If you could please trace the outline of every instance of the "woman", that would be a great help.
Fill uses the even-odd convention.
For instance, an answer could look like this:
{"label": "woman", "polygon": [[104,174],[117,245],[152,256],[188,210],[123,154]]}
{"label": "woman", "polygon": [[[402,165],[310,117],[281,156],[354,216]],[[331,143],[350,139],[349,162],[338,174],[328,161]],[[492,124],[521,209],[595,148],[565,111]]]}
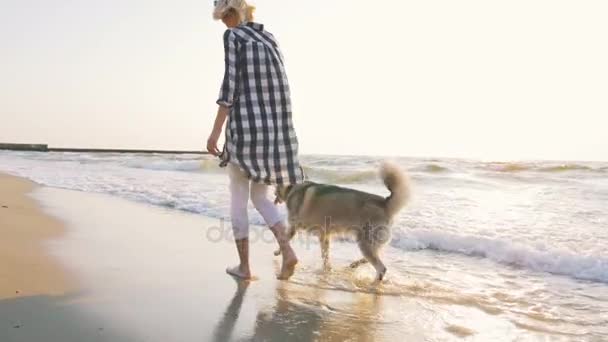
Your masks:
{"label": "woman", "polygon": [[[271,185],[286,185],[302,182],[304,177],[298,161],[298,141],[292,125],[290,95],[281,52],[275,39],[261,24],[253,22],[254,7],[241,0],[216,0],[213,16],[215,20],[221,20],[229,28],[224,32],[225,72],[218,102],[219,107],[212,132],[207,142],[207,151],[221,158],[221,166],[227,166],[230,180],[231,204],[231,220],[240,262],[238,266],[227,269],[228,274],[250,280],[249,253],[247,202],[250,196],[256,209],[262,216],[278,241],[283,257],[279,279],[288,279],[293,273],[298,260],[286,237],[285,224],[272,200],[267,197]],[[225,132],[226,141],[222,153],[218,150],[217,143],[227,117],[228,121]]]}

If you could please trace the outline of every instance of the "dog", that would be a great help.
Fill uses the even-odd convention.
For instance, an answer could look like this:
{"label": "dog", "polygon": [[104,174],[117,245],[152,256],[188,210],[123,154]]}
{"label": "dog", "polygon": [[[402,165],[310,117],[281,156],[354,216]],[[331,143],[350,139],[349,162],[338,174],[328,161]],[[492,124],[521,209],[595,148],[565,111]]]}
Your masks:
{"label": "dog", "polygon": [[[391,240],[391,225],[395,216],[407,203],[410,197],[410,188],[409,177],[396,164],[389,162],[384,162],[380,167],[380,177],[391,194],[386,198],[378,195],[333,185],[321,184],[309,181],[299,184],[284,186],[277,186],[275,193],[275,203],[285,203],[288,214],[288,222],[287,237],[291,240],[299,229],[319,236],[324,268],[329,269],[329,243],[331,237],[340,234],[348,234],[355,237],[362,254],[363,258],[352,263],[350,267],[354,268],[369,262],[376,269],[376,281],[381,281],[385,276],[387,269],[379,255],[380,250]],[[274,255],[279,255],[281,251],[276,251]]]}

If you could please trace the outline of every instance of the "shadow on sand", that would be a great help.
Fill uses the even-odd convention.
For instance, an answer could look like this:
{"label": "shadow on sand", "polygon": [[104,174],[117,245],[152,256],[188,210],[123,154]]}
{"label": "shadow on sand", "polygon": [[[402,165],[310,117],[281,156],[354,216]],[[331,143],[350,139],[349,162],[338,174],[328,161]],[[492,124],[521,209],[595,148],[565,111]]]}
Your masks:
{"label": "shadow on sand", "polygon": [[139,341],[136,337],[130,336],[116,329],[115,325],[111,328],[100,318],[88,312],[78,305],[76,294],[61,296],[48,296],[44,295],[36,296],[12,298],[0,300],[0,341],[5,342],[59,341],[63,342],[102,341]]}

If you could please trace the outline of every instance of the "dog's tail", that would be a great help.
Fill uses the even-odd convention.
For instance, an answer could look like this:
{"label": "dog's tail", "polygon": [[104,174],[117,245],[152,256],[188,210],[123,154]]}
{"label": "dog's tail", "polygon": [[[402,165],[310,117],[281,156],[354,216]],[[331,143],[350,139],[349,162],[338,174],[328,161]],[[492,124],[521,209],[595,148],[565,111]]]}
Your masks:
{"label": "dog's tail", "polygon": [[400,211],[407,203],[410,197],[410,186],[409,178],[406,173],[399,168],[394,162],[384,161],[380,168],[380,175],[385,185],[392,194],[386,198],[385,207],[388,216],[392,217]]}

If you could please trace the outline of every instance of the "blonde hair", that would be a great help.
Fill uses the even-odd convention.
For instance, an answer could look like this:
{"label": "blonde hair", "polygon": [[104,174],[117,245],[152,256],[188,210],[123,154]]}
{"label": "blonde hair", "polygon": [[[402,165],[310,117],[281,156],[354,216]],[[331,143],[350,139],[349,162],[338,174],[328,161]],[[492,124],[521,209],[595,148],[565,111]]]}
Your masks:
{"label": "blonde hair", "polygon": [[256,8],[252,5],[248,4],[246,0],[218,0],[218,1],[213,13],[213,18],[216,20],[220,20],[225,16],[228,11],[233,10],[238,14],[240,23],[253,21],[253,14]]}

